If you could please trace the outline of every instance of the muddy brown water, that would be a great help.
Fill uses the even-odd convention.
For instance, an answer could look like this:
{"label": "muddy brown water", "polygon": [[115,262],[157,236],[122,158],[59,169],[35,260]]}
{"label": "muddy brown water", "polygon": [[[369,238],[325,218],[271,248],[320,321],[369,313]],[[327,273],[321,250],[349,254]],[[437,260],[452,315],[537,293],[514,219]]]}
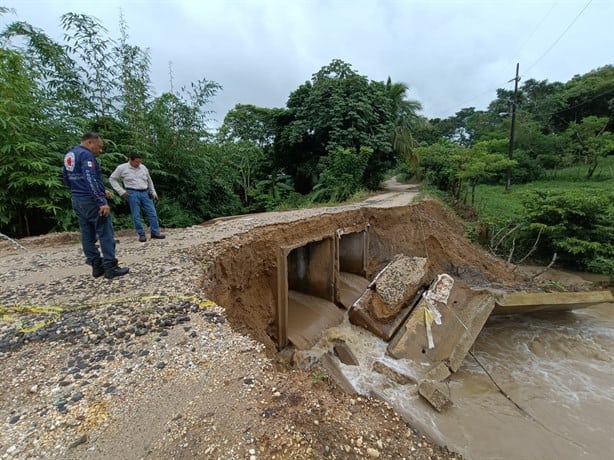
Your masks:
{"label": "muddy brown water", "polygon": [[602,304],[573,312],[533,315],[498,316],[489,319],[459,371],[448,380],[454,406],[442,414],[437,413],[419,396],[415,385],[398,385],[372,370],[373,362],[380,361],[402,373],[412,375],[412,363],[393,359],[386,354],[386,343],[345,320],[340,326],[329,329],[324,339],[308,352],[311,363],[339,340],[346,341],[358,358],[360,366],[341,366],[342,371],[359,393],[378,396],[388,401],[407,421],[437,442],[472,459],[609,459],[614,443],[611,424],[614,419],[614,374],[612,370],[614,343],[614,304]]}

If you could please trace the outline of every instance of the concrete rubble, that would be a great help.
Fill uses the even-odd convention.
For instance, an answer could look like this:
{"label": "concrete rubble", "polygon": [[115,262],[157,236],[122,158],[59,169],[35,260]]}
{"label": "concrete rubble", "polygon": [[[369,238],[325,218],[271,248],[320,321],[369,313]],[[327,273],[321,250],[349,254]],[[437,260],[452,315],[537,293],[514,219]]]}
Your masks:
{"label": "concrete rubble", "polygon": [[354,303],[349,312],[350,322],[366,329],[388,342],[387,352],[392,358],[409,360],[415,364],[415,374],[421,376],[417,379],[405,375],[379,361],[373,363],[373,370],[386,376],[398,384],[418,384],[418,393],[423,397],[438,411],[446,410],[452,403],[445,379],[460,368],[462,362],[495,306],[494,296],[486,290],[472,290],[465,284],[455,280],[447,274],[440,274],[433,282],[427,259],[398,255],[375,276],[366,289]]}
{"label": "concrete rubble", "polygon": [[367,288],[352,306],[349,312],[350,323],[363,327],[386,341],[390,340],[392,336],[405,320],[423,291],[430,278],[428,263],[428,259],[401,255],[396,255],[388,265],[377,274]]}
{"label": "concrete rubble", "polygon": [[[344,306],[351,304],[348,313],[349,322],[363,328],[389,343],[386,349],[387,356],[412,364],[408,375],[389,363],[377,359],[371,366],[371,370],[400,385],[413,385],[419,395],[440,413],[453,405],[447,380],[453,373],[458,371],[490,315],[551,310],[565,310],[593,305],[600,302],[613,302],[610,291],[574,293],[510,293],[497,295],[486,289],[478,290],[470,288],[467,284],[444,273],[433,275],[427,258],[396,255],[385,267],[376,274],[371,282],[365,281],[366,287],[362,293],[355,292],[356,300],[346,299]],[[335,379],[340,379],[340,385],[348,390],[352,387],[336,364],[335,356],[345,365],[360,366],[349,345],[344,342],[337,342],[332,351],[321,359],[322,364]]]}

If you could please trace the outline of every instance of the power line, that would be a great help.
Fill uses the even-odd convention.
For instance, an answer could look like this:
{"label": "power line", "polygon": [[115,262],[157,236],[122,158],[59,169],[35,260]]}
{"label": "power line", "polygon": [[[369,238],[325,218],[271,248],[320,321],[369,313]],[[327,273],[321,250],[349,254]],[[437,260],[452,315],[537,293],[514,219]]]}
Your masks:
{"label": "power line", "polygon": [[550,15],[557,5],[557,2],[554,2],[548,12],[546,13],[534,28],[531,33],[527,35],[524,41],[517,50],[514,54],[517,58],[516,60],[518,61],[520,57],[520,52],[531,39],[533,36],[542,25],[545,21]]}
{"label": "power line", "polygon": [[560,35],[553,43],[534,63],[528,67],[526,72],[528,72],[550,52],[575,23],[592,2],[592,0],[588,0],[586,4],[582,9]]}
{"label": "power line", "polygon": [[[563,31],[559,36],[534,63],[527,68],[525,74],[529,72],[538,63],[552,50],[575,23],[593,1],[594,0],[588,0],[584,7],[580,11],[571,22]],[[540,21],[521,46],[519,50],[523,48],[532,36],[539,28],[552,11],[557,4],[555,3],[552,7]],[[506,86],[504,85],[489,89],[474,96],[462,103],[463,106],[477,99],[486,94],[496,92],[497,89]],[[463,108],[464,107],[460,107],[459,110]]]}

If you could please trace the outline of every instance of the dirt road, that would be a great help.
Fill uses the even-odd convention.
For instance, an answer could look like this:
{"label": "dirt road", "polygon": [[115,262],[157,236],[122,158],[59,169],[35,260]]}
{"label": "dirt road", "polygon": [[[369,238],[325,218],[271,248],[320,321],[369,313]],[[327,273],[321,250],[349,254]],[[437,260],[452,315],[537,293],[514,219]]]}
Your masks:
{"label": "dirt road", "polygon": [[120,263],[130,267],[130,275],[112,281],[92,278],[83,260],[77,233],[54,234],[20,240],[23,249],[7,241],[0,241],[0,366],[0,458],[180,458],[261,459],[374,458],[407,459],[460,458],[418,435],[383,402],[364,396],[342,393],[324,372],[287,368],[250,330],[250,326],[230,313],[235,305],[217,305],[209,299],[213,281],[206,279],[217,270],[216,256],[256,232],[313,220],[321,216],[339,216],[369,207],[403,206],[412,201],[416,191],[400,189],[358,204],[225,219],[185,229],[166,229],[167,240],[139,243],[132,231],[117,232]]}

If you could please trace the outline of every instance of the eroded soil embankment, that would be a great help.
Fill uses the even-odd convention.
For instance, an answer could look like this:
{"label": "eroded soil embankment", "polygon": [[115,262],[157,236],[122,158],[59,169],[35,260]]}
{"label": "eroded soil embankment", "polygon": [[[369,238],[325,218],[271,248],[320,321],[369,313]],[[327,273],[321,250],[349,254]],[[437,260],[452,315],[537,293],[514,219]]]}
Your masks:
{"label": "eroded soil embankment", "polygon": [[212,300],[225,307],[228,317],[235,326],[244,327],[259,341],[265,344],[270,354],[275,351],[276,284],[280,247],[296,247],[328,237],[334,238],[339,229],[362,229],[367,231],[367,279],[371,277],[397,254],[428,258],[433,275],[444,272],[463,280],[473,287],[505,287],[526,283],[527,279],[512,272],[511,267],[472,244],[464,235],[462,223],[436,201],[428,200],[402,207],[387,209],[363,208],[340,213],[324,214],[314,218],[256,228],[217,243],[215,248],[207,247],[193,255],[204,261],[216,261],[205,266],[204,289]]}

